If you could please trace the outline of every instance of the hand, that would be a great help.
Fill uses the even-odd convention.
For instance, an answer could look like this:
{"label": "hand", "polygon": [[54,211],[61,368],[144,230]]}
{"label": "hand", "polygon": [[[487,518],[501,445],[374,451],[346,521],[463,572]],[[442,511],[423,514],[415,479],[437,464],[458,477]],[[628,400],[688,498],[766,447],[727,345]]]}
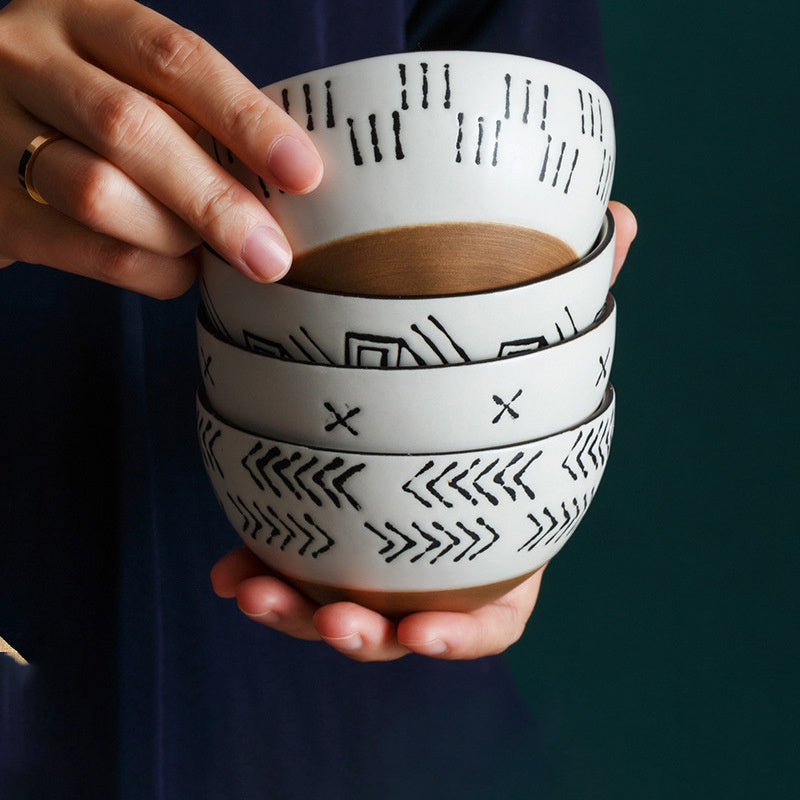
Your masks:
{"label": "hand", "polygon": [[[413,613],[396,622],[354,603],[340,602],[320,607],[270,572],[258,558],[244,546],[224,556],[212,569],[211,578],[214,591],[223,598],[236,598],[240,610],[253,620],[300,639],[321,640],[353,659],[361,661],[383,661],[396,659],[412,652],[442,659],[471,659],[502,652],[521,636],[537,600],[544,567],[503,597],[470,613],[438,612]],[[637,231],[636,217],[625,205],[612,201],[610,208],[614,216],[617,233],[615,258],[612,281],[616,279]]]}
{"label": "hand", "polygon": [[[0,11],[0,268],[17,260],[42,263],[159,297],[173,297],[188,289],[196,276],[196,262],[190,252],[202,239],[249,277],[262,281],[276,280],[286,272],[292,259],[288,242],[263,205],[200,148],[193,138],[203,127],[272,185],[297,194],[313,190],[322,178],[322,161],[304,131],[203,39],[132,0],[14,0]],[[49,127],[66,136],[42,149],[33,162],[31,180],[48,205],[36,203],[18,183],[17,166],[28,143]]]}
{"label": "hand", "polygon": [[223,556],[212,569],[211,578],[214,591],[222,598],[235,598],[241,611],[255,621],[294,637],[307,640],[321,640],[356,661],[387,661],[399,658],[412,652],[442,659],[469,659],[500,653],[520,637],[536,602],[544,566],[516,588],[498,600],[469,613],[445,612],[420,612],[409,615],[397,622],[352,602],[340,602],[319,606],[270,572],[250,550],[243,546]]}

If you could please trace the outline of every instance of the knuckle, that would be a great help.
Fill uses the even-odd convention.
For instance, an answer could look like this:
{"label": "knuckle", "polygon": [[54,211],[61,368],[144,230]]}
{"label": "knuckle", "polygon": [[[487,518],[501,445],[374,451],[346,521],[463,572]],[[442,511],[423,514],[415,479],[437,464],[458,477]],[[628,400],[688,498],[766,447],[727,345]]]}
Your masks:
{"label": "knuckle", "polygon": [[246,135],[250,137],[258,136],[262,130],[270,125],[274,116],[271,112],[271,108],[263,95],[255,95],[251,92],[245,91],[234,95],[228,99],[223,114],[226,125],[234,138],[238,138]]}
{"label": "knuckle", "polygon": [[182,78],[200,66],[207,45],[201,37],[193,32],[174,24],[170,24],[158,30],[146,40],[141,49],[144,69],[147,73],[168,81]]}
{"label": "knuckle", "polygon": [[241,201],[241,196],[237,186],[230,183],[226,184],[216,183],[196,195],[190,203],[189,220],[192,227],[196,230],[204,232],[215,231],[229,226],[230,222],[238,216],[238,211]]}
{"label": "knuckle", "polygon": [[91,123],[105,144],[114,149],[131,146],[135,143],[144,140],[153,123],[149,109],[142,97],[137,91],[125,86],[108,92],[96,101],[91,111]]}
{"label": "knuckle", "polygon": [[190,281],[174,270],[165,273],[163,269],[153,270],[153,264],[148,263],[152,256],[139,248],[114,240],[108,240],[100,249],[95,262],[96,268],[92,277],[109,284],[138,291],[160,301],[177,297],[189,288]]}
{"label": "knuckle", "polygon": [[105,163],[97,161],[86,165],[78,174],[74,176],[72,189],[75,193],[75,215],[88,227],[94,230],[102,229],[107,220],[113,206],[113,198],[112,177],[109,169]]}

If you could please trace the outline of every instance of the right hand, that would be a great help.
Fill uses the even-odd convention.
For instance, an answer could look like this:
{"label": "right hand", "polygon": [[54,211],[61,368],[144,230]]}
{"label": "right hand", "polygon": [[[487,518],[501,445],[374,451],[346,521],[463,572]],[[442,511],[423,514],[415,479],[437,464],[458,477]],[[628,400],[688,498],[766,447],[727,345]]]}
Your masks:
{"label": "right hand", "polygon": [[[190,251],[202,240],[243,273],[258,281],[278,280],[292,263],[288,241],[261,202],[218,165],[193,139],[204,128],[267,182],[286,191],[301,193],[313,190],[322,178],[322,161],[304,131],[203,39],[133,0],[13,0],[0,11],[0,268],[18,260],[49,265],[161,298],[177,296],[190,287],[196,275],[196,262]],[[16,170],[27,144],[48,127],[66,136],[42,149],[32,166],[32,183],[49,205],[39,204],[20,186]]]}

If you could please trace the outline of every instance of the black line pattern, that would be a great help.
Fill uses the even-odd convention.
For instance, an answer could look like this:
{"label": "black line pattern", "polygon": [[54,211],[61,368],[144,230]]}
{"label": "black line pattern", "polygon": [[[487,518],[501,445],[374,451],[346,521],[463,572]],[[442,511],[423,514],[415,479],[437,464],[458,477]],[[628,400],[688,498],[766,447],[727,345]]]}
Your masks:
{"label": "black line pattern", "polygon": [[549,345],[545,336],[537,336],[502,342],[498,351],[497,358],[507,358],[535,351]]}
{"label": "black line pattern", "polygon": [[546,126],[547,112],[548,107],[549,91],[549,85],[545,84],[543,88],[543,93],[542,116],[540,126],[541,130],[545,130]]}
{"label": "black line pattern", "polygon": [[462,111],[457,114],[458,130],[456,141],[456,154],[455,159],[456,163],[461,163],[462,159],[461,150],[463,139],[463,127],[464,115]]}
{"label": "black line pattern", "polygon": [[202,375],[203,379],[208,381],[213,386],[217,385],[211,373],[211,366],[214,358],[210,355],[206,355],[204,349],[201,345],[199,349],[202,368]]}
{"label": "black line pattern", "polygon": [[492,166],[497,166],[498,161],[499,141],[500,134],[501,128],[501,120],[497,120],[495,128],[495,137],[492,160]]}
{"label": "black line pattern", "polygon": [[306,122],[306,126],[307,130],[312,131],[314,130],[314,124],[312,112],[312,107],[310,86],[308,83],[304,83],[302,88],[305,102]]}
{"label": "black line pattern", "polygon": [[378,552],[387,564],[393,563],[405,556],[412,565],[430,556],[429,565],[434,565],[448,555],[454,564],[465,560],[472,561],[492,547],[500,538],[500,534],[480,516],[473,522],[456,521],[454,530],[434,521],[424,527],[419,522],[411,522],[410,528],[401,530],[398,526],[387,521],[380,526],[365,521],[364,527],[370,534],[378,539]]}
{"label": "black line pattern", "polygon": [[362,411],[359,407],[349,408],[343,413],[338,412],[334,406],[329,402],[325,400],[324,406],[333,416],[333,420],[329,423],[325,425],[325,431],[330,432],[339,427],[343,427],[353,435],[358,436],[358,431],[353,428],[349,421],[353,417]]}
{"label": "black line pattern", "polygon": [[588,430],[584,428],[579,431],[569,451],[560,465],[569,475],[574,482],[584,478],[588,478],[591,470],[595,471],[603,468],[606,462],[610,448],[614,422],[612,414],[605,418],[597,427],[591,426]]}
{"label": "black line pattern", "polygon": [[248,330],[244,329],[242,333],[244,340],[245,347],[249,350],[253,352],[285,360],[293,360],[290,353],[283,344],[258,335]]}
{"label": "black line pattern", "polygon": [[354,128],[354,120],[351,118],[347,118],[347,123],[349,127],[349,133],[353,159],[355,166],[360,166],[364,164],[360,151]]}
{"label": "black line pattern", "polygon": [[610,192],[613,170],[613,157],[608,153],[607,149],[604,149],[599,179],[595,194],[604,201]]}
{"label": "black line pattern", "polygon": [[456,502],[466,501],[475,507],[483,501],[498,507],[504,494],[514,503],[524,495],[531,501],[537,496],[532,486],[527,483],[526,474],[532,464],[541,457],[542,449],[525,459],[525,451],[519,451],[507,461],[496,458],[485,464],[485,459],[478,457],[466,466],[453,459],[443,466],[431,458],[412,477],[403,484],[402,490],[410,495],[425,508],[433,508],[437,503],[447,508],[452,508]]}
{"label": "black line pattern", "polygon": [[[368,147],[371,151],[374,163],[380,163],[384,158],[384,153],[381,147],[380,132],[382,128],[381,121],[375,113],[367,115],[367,123],[369,130],[369,143]],[[394,110],[391,115],[391,128],[393,140],[392,147],[394,154],[395,160],[403,160],[405,156],[402,140],[402,124],[400,112]],[[357,131],[358,123],[354,118],[348,117],[347,122],[354,166],[362,166],[366,162]]]}
{"label": "black line pattern", "polygon": [[476,165],[480,165],[481,161],[481,151],[483,139],[484,130],[483,126],[484,120],[484,116],[478,116],[478,135],[476,151],[475,156],[475,161]]}
{"label": "black line pattern", "polygon": [[396,110],[392,112],[392,117],[393,121],[392,128],[394,136],[395,152],[395,160],[401,160],[405,157],[400,136],[401,130],[400,114]]}
{"label": "black line pattern", "polygon": [[419,367],[426,363],[409,345],[403,337],[394,337],[352,332],[346,332],[344,347],[346,365],[392,367],[400,367],[405,355],[409,355]]}
{"label": "black line pattern", "polygon": [[201,271],[199,283],[202,303],[204,309],[211,323],[213,328],[229,341],[233,340],[224,324],[222,317],[219,313],[213,301],[204,276]]}
{"label": "black line pattern", "polygon": [[[567,152],[567,143],[563,140],[558,146],[558,155],[556,163],[551,183],[552,188],[556,188],[561,176],[565,153]],[[548,133],[547,138],[547,143],[540,170],[539,177],[539,182],[544,183],[547,176],[553,142],[552,136]],[[564,188],[564,194],[568,194],[580,150],[576,148],[571,158],[571,164],[569,173]]]}
{"label": "black line pattern", "polygon": [[[343,363],[347,366],[397,368],[415,365],[424,366],[433,363],[449,364],[470,363],[472,359],[467,350],[437,317],[429,313],[421,323],[411,323],[408,328],[418,340],[403,337],[350,331],[344,332]],[[244,346],[251,351],[290,361],[333,364],[337,363],[321,345],[307,327],[299,324],[297,334],[287,334],[289,342],[285,343],[260,336],[246,329],[241,330]],[[565,321],[555,320],[551,323],[555,330],[555,336],[538,332],[517,339],[500,341],[496,358],[507,358],[539,350],[557,340],[564,341],[579,332],[569,307],[564,305]]]}
{"label": "black line pattern", "polygon": [[496,394],[491,395],[493,400],[501,409],[499,413],[492,419],[492,424],[498,424],[507,412],[509,417],[515,420],[519,418],[519,413],[513,408],[512,404],[523,394],[523,390],[519,389],[509,401],[504,400]]}
{"label": "black line pattern", "polygon": [[525,86],[525,99],[524,108],[522,116],[522,121],[524,125],[528,124],[530,109],[530,94],[531,80],[526,79]]}
{"label": "black line pattern", "polygon": [[596,380],[595,385],[596,386],[600,385],[601,381],[608,379],[609,360],[611,352],[611,348],[609,347],[606,352],[605,356],[599,356],[598,359],[600,366],[600,371]]}
{"label": "black line pattern", "polygon": [[[572,333],[568,336],[573,336],[578,334],[579,332],[568,306],[564,306],[564,310],[572,327]],[[555,322],[555,326],[559,336],[560,341],[564,341],[568,338],[563,332],[559,324]]]}
{"label": "black line pattern", "polygon": [[379,139],[376,124],[376,116],[374,113],[369,115],[368,119],[370,128],[370,137],[373,150],[373,155],[375,163],[379,163],[383,158],[379,145]]}
{"label": "black line pattern", "polygon": [[406,86],[406,65],[403,63],[398,64],[401,87],[401,101],[400,105],[402,110],[408,110],[408,102]]}
{"label": "black line pattern", "polygon": [[[270,492],[280,498],[283,492],[287,490],[299,500],[309,499],[317,506],[323,506],[326,498],[337,508],[341,508],[344,500],[355,510],[362,508],[356,498],[345,489],[345,484],[366,467],[364,462],[356,462],[348,465],[341,456],[335,456],[323,464],[315,455],[303,461],[304,455],[299,451],[293,451],[286,455],[277,444],[267,448],[259,441],[241,458],[241,463],[259,490],[263,492]],[[301,476],[310,475],[314,488],[310,488]]]}
{"label": "black line pattern", "polygon": [[268,505],[263,509],[255,500],[248,504],[242,497],[226,493],[229,501],[241,518],[238,527],[240,534],[257,541],[263,533],[263,542],[269,546],[277,546],[281,551],[285,551],[291,546],[299,545],[296,553],[301,557],[307,554],[315,559],[332,549],[336,543],[333,537],[315,522],[310,514],[304,513],[302,524],[291,512],[283,516]]}
{"label": "black line pattern", "polygon": [[222,429],[214,424],[213,419],[200,416],[198,420],[198,432],[200,440],[202,457],[206,468],[211,472],[217,472],[223,479],[225,475],[221,465],[214,451],[215,446],[219,443],[222,433]]}
{"label": "black line pattern", "polygon": [[525,551],[530,552],[540,545],[545,546],[557,543],[570,537],[580,522],[593,497],[594,492],[582,495],[582,500],[577,497],[570,498],[571,500],[562,502],[560,508],[554,512],[546,506],[539,512],[539,517],[530,512],[526,517],[537,527],[535,533],[518,548],[517,552]]}
{"label": "black line pattern", "polygon": [[331,91],[331,80],[326,80],[324,85],[326,89],[326,127],[330,129],[335,127],[335,119],[333,107],[333,99]]}
{"label": "black line pattern", "polygon": [[[604,142],[604,122],[602,114],[602,101],[600,97],[594,98],[592,93],[587,90],[585,94],[581,88],[578,88],[578,94],[581,117],[581,133]],[[597,107],[595,111],[595,103]]]}

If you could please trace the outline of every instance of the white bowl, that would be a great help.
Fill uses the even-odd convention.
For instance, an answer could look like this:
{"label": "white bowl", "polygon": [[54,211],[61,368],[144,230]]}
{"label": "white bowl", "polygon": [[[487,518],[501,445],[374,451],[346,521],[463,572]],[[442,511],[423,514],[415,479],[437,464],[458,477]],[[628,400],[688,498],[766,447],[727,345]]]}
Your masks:
{"label": "white bowl", "polygon": [[614,394],[610,384],[598,409],[588,420],[555,435],[500,448],[441,454],[379,455],[311,448],[245,432],[224,421],[201,395],[198,399],[198,433],[206,471],[226,515],[249,548],[267,564],[321,602],[350,598],[386,613],[404,613],[426,608],[465,610],[492,601],[554,557],[576,529],[596,491],[607,462],[614,424]]}
{"label": "white bowl", "polygon": [[616,307],[610,294],[599,320],[584,332],[567,341],[529,353],[490,361],[406,369],[363,368],[293,362],[245,350],[220,338],[211,330],[200,311],[197,324],[198,346],[203,382],[211,407],[232,424],[253,432],[307,445],[365,452],[425,453],[453,451],[503,445],[550,435],[588,417],[600,404],[609,378],[615,341]]}
{"label": "white bowl", "polygon": [[[269,187],[232,154],[207,138],[205,146],[268,207],[286,233],[295,253],[293,280],[320,288],[359,291],[350,287],[365,260],[381,274],[376,293],[427,294],[488,288],[516,283],[570,263],[587,254],[597,237],[610,194],[615,164],[615,135],[611,105],[602,88],[585,76],[561,65],[521,56],[496,53],[437,51],[388,55],[331,66],[274,83],[262,90],[305,127],[323,157],[326,172],[319,188],[307,195],[290,195]],[[513,232],[540,232],[546,239],[539,248],[535,237],[505,253]],[[409,251],[419,235],[425,238],[398,270],[395,260],[400,242]],[[517,272],[507,276],[498,272],[505,258]],[[439,268],[450,272],[441,288],[434,279]],[[469,277],[474,269],[485,274],[485,283],[477,284]],[[387,233],[400,229],[400,235],[386,240]],[[378,246],[370,234],[379,234]]]}
{"label": "white bowl", "polygon": [[241,347],[291,360],[355,366],[411,367],[465,361],[482,361],[533,350],[570,338],[591,325],[606,301],[613,266],[615,239],[613,216],[607,212],[596,247],[583,260],[552,275],[509,289],[471,294],[396,298],[330,293],[283,284],[259,284],[250,280],[205,247],[202,252],[201,289],[205,309],[216,330]]}

